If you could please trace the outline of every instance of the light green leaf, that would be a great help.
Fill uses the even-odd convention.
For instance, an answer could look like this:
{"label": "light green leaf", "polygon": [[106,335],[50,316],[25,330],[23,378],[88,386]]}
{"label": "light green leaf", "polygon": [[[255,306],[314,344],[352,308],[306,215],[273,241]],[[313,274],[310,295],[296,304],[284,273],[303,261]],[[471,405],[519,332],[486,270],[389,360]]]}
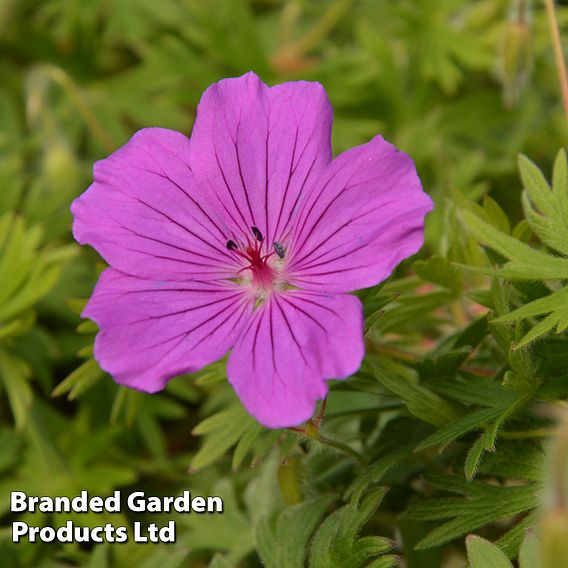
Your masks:
{"label": "light green leaf", "polygon": [[0,378],[3,382],[4,387],[7,393],[16,426],[16,430],[20,432],[23,431],[27,423],[30,409],[33,401],[33,393],[28,381],[30,376],[30,371],[28,367],[24,362],[17,359],[4,350],[0,349]]}
{"label": "light green leaf", "polygon": [[542,337],[559,324],[562,316],[562,312],[554,312],[542,320],[537,324],[526,334],[522,338],[515,346],[516,349],[520,349],[532,342]]}
{"label": "light green leaf", "polygon": [[240,566],[240,560],[250,553],[254,548],[252,527],[251,519],[244,513],[236,495],[234,479],[226,477],[214,483],[211,487],[209,494],[222,497],[224,506],[222,514],[194,515],[182,515],[178,523],[180,527],[180,536],[177,540],[181,545],[192,549],[222,552],[231,568]]}
{"label": "light green leaf", "polygon": [[94,548],[90,558],[88,568],[109,568],[109,558],[110,547],[108,543],[104,543]]}
{"label": "light green leaf", "polygon": [[565,308],[568,304],[568,286],[567,286],[549,295],[532,301],[520,307],[493,320],[494,323],[511,322],[519,319],[541,315]]}
{"label": "light green leaf", "polygon": [[558,206],[557,214],[562,216],[564,219],[568,219],[568,162],[565,149],[561,149],[558,153],[555,162],[553,172],[553,180],[552,185],[553,191],[557,199],[556,203]]}
{"label": "light green leaf", "polygon": [[477,239],[486,244],[510,260],[499,272],[503,276],[520,279],[563,279],[568,278],[568,259],[550,255],[535,249],[498,230],[475,215],[468,211],[463,211],[462,215]]}
{"label": "light green leaf", "polygon": [[196,426],[193,431],[193,435],[204,435],[205,439],[202,445],[191,461],[190,470],[195,471],[201,469],[211,464],[219,459],[244,436],[250,431],[257,429],[257,424],[246,412],[240,403],[236,403],[227,409],[213,415]]}
{"label": "light green leaf", "polygon": [[553,188],[551,188],[537,166],[522,155],[519,160],[520,169],[525,189],[523,196],[523,206],[527,220],[542,242],[551,248],[563,254],[568,256],[568,189],[565,176],[566,168],[566,152],[560,151],[555,162]]}
{"label": "light green leaf", "polygon": [[254,444],[264,432],[266,430],[259,424],[254,424],[248,428],[240,439],[235,448],[233,455],[232,467],[234,471],[239,469],[246,455],[252,448]]}
{"label": "light green leaf", "polygon": [[414,271],[424,280],[448,289],[458,294],[461,290],[463,285],[461,274],[449,261],[442,257],[436,255],[426,261],[416,261],[413,266]]}
{"label": "light green leaf", "polygon": [[374,560],[368,564],[366,568],[393,568],[396,566],[400,566],[400,557],[393,555],[384,555]]}
{"label": "light green leaf", "polygon": [[510,223],[508,217],[498,203],[488,195],[485,195],[483,202],[484,209],[487,217],[487,221],[491,223],[495,228],[506,233],[510,233]]}
{"label": "light green leaf", "polygon": [[76,369],[53,390],[52,396],[57,397],[68,392],[68,399],[73,400],[84,393],[98,382],[104,375],[104,371],[101,369],[96,360],[91,358],[85,362]]}
{"label": "light green leaf", "polygon": [[540,568],[541,564],[540,542],[534,530],[530,529],[526,531],[526,534],[521,546],[519,553],[519,568]]}
{"label": "light green leaf", "polygon": [[480,435],[476,441],[471,447],[467,454],[464,466],[464,473],[467,480],[471,480],[475,478],[483,455],[486,450],[488,433],[485,432]]}
{"label": "light green leaf", "polygon": [[524,186],[530,197],[544,215],[549,216],[554,215],[554,207],[551,198],[551,193],[549,185],[546,179],[539,168],[529,159],[525,155],[520,155],[518,161],[520,176]]}
{"label": "light green leaf", "polygon": [[512,565],[505,554],[494,544],[476,535],[469,535],[466,540],[466,546],[470,568],[512,568]]}
{"label": "light green leaf", "polygon": [[228,563],[226,559],[220,555],[219,556],[218,554],[214,556],[209,564],[209,568],[232,568],[232,566]]}

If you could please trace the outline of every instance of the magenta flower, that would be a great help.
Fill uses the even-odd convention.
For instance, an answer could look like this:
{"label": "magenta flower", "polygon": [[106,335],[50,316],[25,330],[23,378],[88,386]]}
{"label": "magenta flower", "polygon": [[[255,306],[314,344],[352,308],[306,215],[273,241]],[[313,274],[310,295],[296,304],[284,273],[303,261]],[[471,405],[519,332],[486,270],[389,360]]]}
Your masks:
{"label": "magenta flower", "polygon": [[191,139],[177,132],[158,128],[142,129],[123,147],[94,166],[94,183],[72,204],[74,236],[79,243],[92,245],[110,265],[102,274],[83,314],[101,327],[95,342],[95,359],[121,384],[148,392],[159,391],[171,377],[198,370],[229,353],[227,376],[247,411],[262,424],[274,428],[296,425],[311,417],[316,401],[327,396],[327,379],[344,379],[357,371],[364,355],[362,305],[349,291],[375,285],[388,277],[399,262],[418,251],[422,244],[424,217],[433,204],[422,188],[411,159],[380,137],[331,159],[332,109],[323,88],[318,83],[292,82],[269,88],[252,72],[241,77],[223,80],[209,87],[201,98]]}

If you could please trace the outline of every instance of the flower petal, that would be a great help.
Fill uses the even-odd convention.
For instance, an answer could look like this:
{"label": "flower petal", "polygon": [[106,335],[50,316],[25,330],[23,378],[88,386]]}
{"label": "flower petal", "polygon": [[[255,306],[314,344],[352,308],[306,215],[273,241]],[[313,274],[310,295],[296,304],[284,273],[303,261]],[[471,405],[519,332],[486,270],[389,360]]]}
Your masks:
{"label": "flower petal", "polygon": [[389,276],[398,263],[419,250],[423,243],[424,216],[432,209],[432,199],[423,191],[412,160],[378,135],[368,143],[345,152],[336,158],[312,188],[302,207],[294,230],[292,249],[289,253],[288,268],[292,282],[301,287],[337,292],[350,291],[375,285]]}
{"label": "flower petal", "polygon": [[94,182],[87,191],[74,201],[71,209],[74,216],[73,234],[76,240],[83,244],[90,244],[115,268],[131,275],[169,280],[215,278],[234,273],[235,257],[226,250],[228,231],[207,204],[200,193],[189,166],[189,139],[178,132],[156,128],[148,128],[140,131],[124,146],[107,158],[96,163],[94,169]]}
{"label": "flower petal", "polygon": [[101,327],[95,342],[95,357],[103,369],[111,374],[118,383],[148,392],[154,392],[163,388],[169,378],[187,372],[193,372],[222,357],[233,345],[252,311],[252,304],[239,287],[229,283],[187,282],[169,282],[136,278],[110,268],[102,273],[93,294],[82,315],[95,321]]}
{"label": "flower petal", "polygon": [[209,199],[223,210],[225,222],[235,231],[245,237],[250,236],[250,226],[257,226],[265,237],[265,246],[270,247],[285,234],[298,208],[305,191],[331,161],[331,132],[332,110],[324,90],[319,83],[293,82],[269,88],[251,71],[242,77],[222,80],[208,88],[201,98],[191,139],[191,166],[199,183],[209,195]]}
{"label": "flower petal", "polygon": [[364,355],[362,306],[358,299],[349,295],[328,295],[305,291],[294,290],[272,296],[261,308],[257,309],[230,355],[227,367],[228,378],[248,412],[267,427],[278,428],[296,425],[309,419],[314,411],[316,401],[325,397],[328,387],[324,379],[335,378],[345,378],[357,371]]}

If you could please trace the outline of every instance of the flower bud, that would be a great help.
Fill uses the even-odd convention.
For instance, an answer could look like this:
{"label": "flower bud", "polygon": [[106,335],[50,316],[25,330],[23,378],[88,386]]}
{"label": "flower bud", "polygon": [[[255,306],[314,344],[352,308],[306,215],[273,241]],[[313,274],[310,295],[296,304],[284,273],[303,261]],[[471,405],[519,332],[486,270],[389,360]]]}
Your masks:
{"label": "flower bud", "polygon": [[299,503],[303,500],[300,484],[301,464],[300,460],[296,457],[292,457],[280,465],[278,472],[278,482],[283,499],[286,505],[290,506]]}
{"label": "flower bud", "polygon": [[80,174],[78,165],[75,157],[69,147],[65,144],[60,142],[56,142],[45,150],[42,164],[43,176],[47,184],[50,189],[59,190],[71,188],[75,189],[80,179]]}

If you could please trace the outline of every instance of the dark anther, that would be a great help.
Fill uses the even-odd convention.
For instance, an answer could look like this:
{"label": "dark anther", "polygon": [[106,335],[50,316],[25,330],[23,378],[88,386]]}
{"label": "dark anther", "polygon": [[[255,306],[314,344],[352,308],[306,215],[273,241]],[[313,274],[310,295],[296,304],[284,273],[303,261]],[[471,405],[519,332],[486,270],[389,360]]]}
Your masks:
{"label": "dark anther", "polygon": [[262,242],[263,240],[263,236],[259,229],[255,226],[252,226],[251,229],[253,234],[257,241]]}
{"label": "dark anther", "polygon": [[237,244],[232,240],[228,240],[226,244],[227,249],[232,251],[236,251],[238,248]]}
{"label": "dark anther", "polygon": [[278,242],[274,242],[273,245],[275,251],[279,258],[283,259],[285,255],[285,250],[283,246],[283,245]]}

